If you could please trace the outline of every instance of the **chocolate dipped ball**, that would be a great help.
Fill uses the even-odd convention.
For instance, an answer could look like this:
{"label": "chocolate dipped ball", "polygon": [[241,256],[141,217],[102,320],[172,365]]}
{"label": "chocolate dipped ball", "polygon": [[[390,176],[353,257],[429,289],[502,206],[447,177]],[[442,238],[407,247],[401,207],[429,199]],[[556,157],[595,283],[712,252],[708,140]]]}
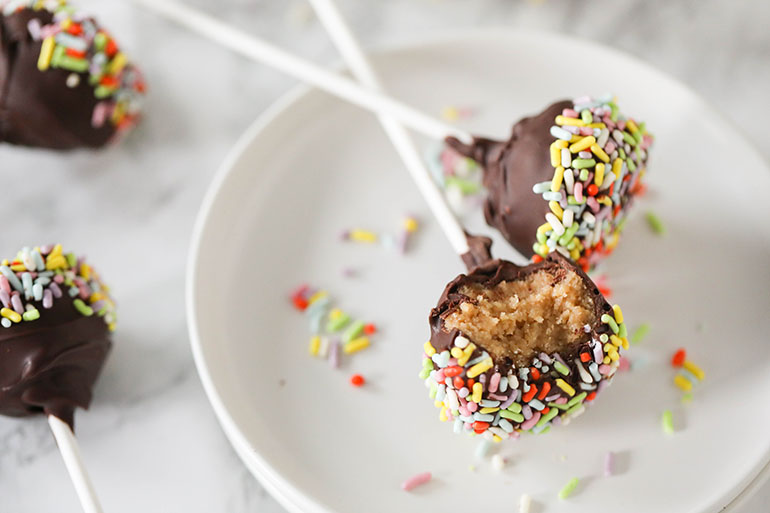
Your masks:
{"label": "chocolate dipped ball", "polygon": [[609,304],[595,285],[580,268],[559,253],[552,253],[541,261],[522,267],[506,261],[491,260],[456,278],[447,286],[429,317],[431,336],[425,347],[422,374],[431,396],[439,407],[441,420],[452,421],[456,432],[474,433],[495,440],[519,437],[519,432],[543,433],[553,425],[565,424],[583,412],[585,407],[610,381],[618,368],[621,348],[628,348],[627,332],[620,308]]}
{"label": "chocolate dipped ball", "polygon": [[576,262],[585,270],[589,270],[615,247],[634,196],[642,189],[641,180],[645,173],[648,151],[653,139],[643,124],[623,115],[610,97],[595,99],[584,97],[554,103],[538,115],[524,118],[514,125],[511,136],[506,142],[476,137],[472,144],[467,145],[452,137],[447,139],[448,145],[463,155],[472,159],[483,167],[483,182],[488,192],[484,205],[484,212],[487,223],[500,231],[518,252],[537,261],[555,251]]}
{"label": "chocolate dipped ball", "polygon": [[120,50],[111,35],[92,18],[82,14],[62,0],[0,0],[0,140],[13,144],[63,150],[82,147],[93,148],[102,147],[136,124],[145,87],[141,74]]}
{"label": "chocolate dipped ball", "polygon": [[21,250],[15,259],[2,261],[0,265],[0,406],[0,414],[17,417],[40,414],[53,415],[73,426],[75,408],[88,408],[92,398],[92,390],[111,348],[111,335],[116,323],[115,307],[108,290],[94,270],[82,259],[71,253],[64,253],[60,245]]}

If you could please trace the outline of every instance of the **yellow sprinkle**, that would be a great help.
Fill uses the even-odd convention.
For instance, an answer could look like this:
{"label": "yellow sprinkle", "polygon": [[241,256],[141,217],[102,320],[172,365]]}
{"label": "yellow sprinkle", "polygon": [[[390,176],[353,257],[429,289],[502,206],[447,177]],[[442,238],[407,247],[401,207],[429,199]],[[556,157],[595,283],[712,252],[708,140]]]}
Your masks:
{"label": "yellow sprinkle", "polygon": [[321,337],[316,335],[311,338],[309,346],[309,353],[315,357],[318,353],[320,346],[320,342],[321,342],[320,338]]}
{"label": "yellow sprinkle", "polygon": [[497,435],[493,435],[493,442],[498,443],[502,441],[502,439]]}
{"label": "yellow sprinkle", "polygon": [[688,392],[692,390],[692,383],[683,376],[681,374],[677,374],[674,379],[674,384],[679,388],[685,392]]}
{"label": "yellow sprinkle", "polygon": [[459,359],[463,354],[463,350],[460,348],[455,346],[451,349],[450,353],[452,357],[457,358]]}
{"label": "yellow sprinkle", "polygon": [[550,151],[551,164],[554,168],[560,165],[561,159],[561,153],[560,148],[556,146],[556,142],[550,145]]}
{"label": "yellow sprinkle", "polygon": [[481,400],[482,395],[483,391],[483,385],[480,383],[476,382],[473,386],[472,395],[472,401],[478,404]]}
{"label": "yellow sprinkle", "polygon": [[694,375],[698,380],[702,380],[705,378],[705,374],[703,370],[698,366],[692,362],[687,360],[683,363],[683,367]]}
{"label": "yellow sprinkle", "polygon": [[629,342],[627,337],[622,337],[621,340],[623,349],[628,350],[629,348]]}
{"label": "yellow sprinkle", "polygon": [[11,265],[10,267],[12,271],[17,272],[23,272],[27,271],[27,270],[26,266],[22,263],[23,264],[19,264]]}
{"label": "yellow sprinkle", "polygon": [[592,136],[588,136],[581,139],[581,140],[573,144],[569,147],[570,152],[577,153],[586,149],[590,147],[596,143],[596,138]]}
{"label": "yellow sprinkle", "polygon": [[7,266],[9,265],[9,261],[7,259],[3,259],[2,264],[3,265]]}
{"label": "yellow sprinkle", "polygon": [[6,308],[2,308],[0,311],[1,316],[8,319],[15,323],[21,322],[22,318],[20,314],[13,310]]}
{"label": "yellow sprinkle", "polygon": [[605,356],[603,360],[604,365],[605,364],[609,364],[611,363],[611,359],[607,356]]}
{"label": "yellow sprinkle", "polygon": [[605,123],[601,122],[595,122],[587,125],[586,126],[591,128],[595,128],[602,129],[606,128],[606,127]]}
{"label": "yellow sprinkle", "polygon": [[575,392],[575,389],[561,378],[557,378],[556,381],[557,386],[566,393],[570,396],[574,396]]}
{"label": "yellow sprinkle", "polygon": [[562,184],[565,168],[557,164],[555,171],[554,176],[551,183],[551,192],[559,192]]}
{"label": "yellow sprinkle", "polygon": [[580,119],[576,118],[569,118],[561,115],[557,115],[554,122],[558,125],[563,125],[576,126],[580,127],[585,126],[585,122]]}
{"label": "yellow sprinkle", "polygon": [[570,251],[570,256],[573,260],[577,261],[580,257],[580,251],[576,248]]}
{"label": "yellow sprinkle", "polygon": [[595,172],[594,183],[599,187],[602,185],[604,177],[605,169],[605,165],[602,163],[597,163],[595,167]]}
{"label": "yellow sprinkle", "polygon": [[83,263],[80,267],[80,273],[83,278],[87,281],[90,281],[91,271],[92,273],[91,267],[87,264]]}
{"label": "yellow sprinkle", "polygon": [[321,290],[316,292],[309,298],[308,303],[310,305],[323,298],[328,296],[328,292]]}
{"label": "yellow sprinkle", "polygon": [[63,249],[61,245],[62,244],[56,244],[50,253],[49,253],[48,257],[54,257],[60,255],[62,255]]}
{"label": "yellow sprinkle", "polygon": [[434,406],[438,408],[440,408],[444,407],[444,405],[442,401],[440,401],[436,400],[435,402],[434,400]]}
{"label": "yellow sprinkle", "polygon": [[571,143],[575,143],[580,141],[580,140],[584,137],[576,134],[573,134],[569,142]]}
{"label": "yellow sprinkle", "polygon": [[118,52],[113,58],[110,62],[107,67],[107,74],[117,74],[124,68],[127,63],[127,59],[124,53]]}
{"label": "yellow sprinkle", "polygon": [[53,36],[47,36],[43,41],[37,64],[37,66],[40,71],[44,71],[49,68],[55,45],[55,41]]}
{"label": "yellow sprinkle", "polygon": [[71,25],[72,21],[71,18],[68,17],[61,21],[60,25],[63,30],[67,30]]}
{"label": "yellow sprinkle", "polygon": [[103,293],[99,292],[93,292],[89,298],[89,303],[94,303],[101,300],[106,299],[106,297]]}
{"label": "yellow sprinkle", "polygon": [[545,257],[548,255],[549,251],[548,245],[544,243],[539,245],[537,253],[542,256]]}
{"label": "yellow sprinkle", "polygon": [[476,347],[474,343],[469,343],[463,351],[462,357],[459,357],[457,362],[459,366],[463,366],[469,361],[472,354]]}
{"label": "yellow sprinkle", "polygon": [[342,310],[338,309],[339,308],[336,308],[332,309],[329,315],[330,320],[335,320],[341,317],[343,314]]}
{"label": "yellow sprinkle", "polygon": [[424,350],[425,354],[429,357],[432,357],[437,352],[430,342],[431,341],[426,341],[424,345]]}
{"label": "yellow sprinkle", "polygon": [[630,119],[626,121],[626,126],[630,131],[632,134],[638,132],[638,126],[636,125],[634,121]]}
{"label": "yellow sprinkle", "polygon": [[441,112],[442,117],[447,121],[453,122],[459,120],[459,113],[458,109],[454,107],[449,106],[443,108]]}
{"label": "yellow sprinkle", "polygon": [[609,206],[612,206],[612,201],[609,197],[605,195],[598,198],[596,200],[598,203]]}
{"label": "yellow sprinkle", "polygon": [[612,306],[613,311],[615,320],[618,325],[622,324],[624,321],[622,311],[619,305],[616,304]]}
{"label": "yellow sprinkle", "polygon": [[609,336],[612,343],[615,347],[621,347],[622,345],[622,339],[614,334]]}
{"label": "yellow sprinkle", "polygon": [[610,342],[606,342],[603,347],[603,351],[608,354],[611,349],[612,351],[613,346]]}
{"label": "yellow sprinkle", "polygon": [[369,337],[360,337],[355,339],[354,339],[345,345],[343,350],[345,354],[349,354],[357,352],[366,348],[370,345]]}
{"label": "yellow sprinkle", "polygon": [[410,233],[414,233],[418,228],[418,223],[416,219],[410,217],[405,219],[403,224],[406,231]]}
{"label": "yellow sprinkle", "polygon": [[445,422],[448,420],[447,413],[447,409],[446,407],[442,407],[440,413],[439,418],[441,422]]}
{"label": "yellow sprinkle", "polygon": [[377,241],[377,236],[374,232],[358,229],[353,229],[349,234],[349,239],[359,242],[373,243]]}
{"label": "yellow sprinkle", "polygon": [[491,358],[487,358],[482,361],[476,364],[469,368],[466,374],[468,378],[474,378],[492,368],[494,364]]}
{"label": "yellow sprinkle", "polygon": [[498,407],[487,407],[479,409],[481,410],[478,411],[483,414],[494,413],[498,411],[499,411],[500,408]]}
{"label": "yellow sprinkle", "polygon": [[549,206],[552,212],[561,220],[563,217],[564,212],[559,203],[555,201],[549,201]]}
{"label": "yellow sprinkle", "polygon": [[62,268],[67,268],[68,264],[66,259],[60,254],[53,257],[54,258],[49,257],[46,262],[46,270],[54,270]]}
{"label": "yellow sprinkle", "polygon": [[594,155],[595,155],[601,160],[606,163],[610,162],[610,158],[604,150],[597,144],[593,144],[589,147]]}
{"label": "yellow sprinkle", "polygon": [[109,324],[108,325],[108,329],[110,332],[114,332],[116,328],[116,323],[114,322]]}
{"label": "yellow sprinkle", "polygon": [[618,158],[616,158],[612,166],[612,172],[615,174],[616,180],[620,175],[623,163],[622,159]]}
{"label": "yellow sprinkle", "polygon": [[610,250],[614,249],[617,245],[619,241],[619,233],[616,231],[612,236],[608,243],[607,243],[606,247]]}
{"label": "yellow sprinkle", "polygon": [[548,231],[552,230],[551,224],[546,222],[538,227],[537,232],[540,233],[545,233]]}
{"label": "yellow sprinkle", "polygon": [[608,354],[612,362],[617,361],[619,360],[619,353],[616,351],[618,350],[612,349]]}

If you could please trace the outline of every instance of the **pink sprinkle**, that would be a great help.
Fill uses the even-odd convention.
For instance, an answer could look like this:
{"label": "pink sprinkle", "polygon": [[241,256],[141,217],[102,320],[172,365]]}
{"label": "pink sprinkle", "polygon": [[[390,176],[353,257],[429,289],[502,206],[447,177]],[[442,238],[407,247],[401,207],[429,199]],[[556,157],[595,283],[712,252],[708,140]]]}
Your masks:
{"label": "pink sprinkle", "polygon": [[445,378],[444,373],[442,368],[435,373],[434,378],[436,382],[441,383],[445,381]]}
{"label": "pink sprinkle", "polygon": [[569,108],[564,108],[561,114],[565,117],[573,118],[577,118],[578,117],[578,113],[573,109]]}
{"label": "pink sprinkle", "polygon": [[43,302],[42,300],[43,308],[47,309],[50,309],[53,305],[53,298],[51,290],[47,289],[45,289],[43,296]]}
{"label": "pink sprinkle", "polygon": [[97,103],[93,110],[91,123],[94,128],[99,128],[103,126],[107,118],[111,113],[112,107],[110,103],[102,101],[102,102]]}
{"label": "pink sprinkle", "polygon": [[598,212],[600,208],[598,203],[594,197],[593,196],[589,196],[586,201],[588,206],[594,212],[592,213],[596,213]]}
{"label": "pink sprinkle", "polygon": [[11,293],[11,288],[9,283],[7,279],[4,275],[0,275],[0,290],[4,291],[9,294]]}
{"label": "pink sprinkle", "polygon": [[0,290],[0,302],[2,302],[3,307],[8,308],[10,304],[10,296],[8,292],[7,292],[3,289],[4,290]]}
{"label": "pink sprinkle", "polygon": [[619,360],[619,371],[629,371],[631,367],[630,362],[627,357],[621,356]]}
{"label": "pink sprinkle", "polygon": [[401,488],[405,491],[410,491],[415,488],[419,486],[423,485],[427,483],[431,480],[432,476],[431,472],[425,472],[411,477],[402,483]]}
{"label": "pink sprinkle", "polygon": [[54,277],[54,281],[50,283],[48,288],[50,289],[53,294],[54,298],[61,298],[63,294],[56,282],[56,278],[61,276],[62,275],[57,275]]}
{"label": "pink sprinkle", "polygon": [[441,153],[440,158],[442,165],[445,174],[450,176],[454,174],[454,170],[455,164],[458,160],[459,156],[455,151],[446,150]]}
{"label": "pink sprinkle", "polygon": [[584,136],[588,136],[593,135],[593,128],[589,127],[579,127],[580,131],[580,134]]}
{"label": "pink sprinkle", "polygon": [[478,408],[478,404],[474,402],[469,402],[466,407],[468,411],[472,413],[476,412]]}
{"label": "pink sprinkle", "polygon": [[491,377],[488,389],[488,391],[493,393],[497,391],[501,377],[500,373],[496,373]]}
{"label": "pink sprinkle", "polygon": [[504,401],[508,400],[509,397],[507,396],[503,396],[496,394],[491,393],[487,396],[491,399],[500,401]]}
{"label": "pink sprinkle", "polygon": [[535,426],[539,420],[541,415],[539,411],[534,411],[531,418],[522,423],[520,427],[522,431],[527,431]]}
{"label": "pink sprinkle", "polygon": [[607,154],[611,154],[615,151],[616,147],[616,145],[614,141],[608,141],[604,149]]}
{"label": "pink sprinkle", "polygon": [[11,304],[13,308],[16,312],[20,314],[24,314],[25,310],[19,295],[16,291],[11,296]]}
{"label": "pink sprinkle", "polygon": [[459,397],[464,400],[464,398],[468,396],[469,394],[470,393],[468,388],[467,387],[463,387],[457,391]]}
{"label": "pink sprinkle", "polygon": [[626,121],[622,120],[618,120],[617,125],[618,129],[621,130],[625,130],[626,125]]}
{"label": "pink sprinkle", "polygon": [[459,410],[458,410],[461,415],[466,417],[470,416],[470,414],[469,410],[465,407],[460,407]]}
{"label": "pink sprinkle", "polygon": [[339,343],[337,340],[333,340],[330,345],[329,352],[329,363],[332,368],[338,368],[339,364]]}
{"label": "pink sprinkle", "polygon": [[457,364],[457,359],[453,357],[448,360],[448,366],[456,366]]}
{"label": "pink sprinkle", "polygon": [[604,476],[609,477],[613,475],[614,471],[614,454],[611,450],[605,455],[604,466]]}
{"label": "pink sprinkle", "polygon": [[60,274],[58,274],[54,276],[53,281],[58,284],[62,284],[64,281],[64,276]]}
{"label": "pink sprinkle", "polygon": [[560,397],[554,401],[556,405],[557,404],[563,404],[567,403],[567,398],[562,396]]}
{"label": "pink sprinkle", "polygon": [[603,364],[598,367],[599,372],[603,375],[608,375],[611,370],[611,368],[609,365]]}
{"label": "pink sprinkle", "polygon": [[584,202],[583,201],[583,183],[579,182],[574,184],[574,196],[576,200],[580,203]]}

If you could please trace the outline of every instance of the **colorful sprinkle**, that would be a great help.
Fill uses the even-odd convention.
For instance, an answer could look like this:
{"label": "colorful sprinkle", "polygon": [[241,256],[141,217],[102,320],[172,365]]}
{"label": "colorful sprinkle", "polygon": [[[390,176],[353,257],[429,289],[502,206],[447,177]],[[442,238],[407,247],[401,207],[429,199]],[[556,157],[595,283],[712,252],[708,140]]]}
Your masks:
{"label": "colorful sprinkle", "polygon": [[351,376],[350,381],[351,385],[355,386],[356,387],[360,387],[364,385],[365,384],[365,380],[363,376],[359,374],[353,374],[355,375]]}
{"label": "colorful sprinkle", "polygon": [[672,412],[669,410],[665,410],[662,415],[661,422],[664,433],[669,434],[673,434],[675,430],[674,428]]}
{"label": "colorful sprinkle", "polygon": [[680,367],[683,365],[686,358],[686,349],[681,348],[676,351],[672,357],[671,362],[672,367]]}
{"label": "colorful sprinkle", "polygon": [[532,503],[532,499],[530,495],[526,494],[521,494],[519,502],[519,513],[531,513]]}
{"label": "colorful sprinkle", "polygon": [[662,235],[665,234],[665,226],[657,215],[650,211],[648,211],[645,216],[646,219],[649,226],[654,233],[658,235]]}
{"label": "colorful sprinkle", "polygon": [[579,479],[575,477],[569,480],[566,485],[562,488],[558,494],[558,499],[564,500],[568,498],[574,491],[577,487],[579,483]]}
{"label": "colorful sprinkle", "polygon": [[637,344],[641,342],[648,334],[650,330],[649,324],[645,323],[637,327],[632,334],[630,338],[631,344]]}
{"label": "colorful sprinkle", "polygon": [[423,485],[427,483],[431,480],[432,476],[431,472],[425,472],[412,476],[402,483],[401,488],[405,491],[410,491],[415,488],[419,486]]}
{"label": "colorful sprinkle", "polygon": [[608,451],[605,456],[604,463],[604,477],[611,477],[614,473],[614,466],[615,456],[612,451]]}

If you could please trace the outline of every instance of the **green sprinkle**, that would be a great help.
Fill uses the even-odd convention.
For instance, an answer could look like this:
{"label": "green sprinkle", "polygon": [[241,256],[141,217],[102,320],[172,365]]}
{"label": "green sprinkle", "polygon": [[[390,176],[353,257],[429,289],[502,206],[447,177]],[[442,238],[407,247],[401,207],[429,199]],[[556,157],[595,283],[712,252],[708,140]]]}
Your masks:
{"label": "green sprinkle", "polygon": [[524,416],[519,413],[515,413],[511,412],[508,410],[500,410],[500,416],[507,419],[520,423],[524,421]]}
{"label": "green sprinkle", "polygon": [[575,234],[579,228],[579,224],[574,222],[573,223],[558,240],[560,246],[566,246],[573,238]]}
{"label": "green sprinkle", "polygon": [[70,268],[75,268],[77,264],[77,256],[73,253],[69,253],[66,255],[66,259]]}
{"label": "green sprinkle", "polygon": [[691,402],[692,402],[693,397],[691,393],[685,393],[684,395],[683,393],[681,400],[682,404],[687,404]]}
{"label": "green sprinkle", "polygon": [[74,307],[84,316],[88,317],[92,316],[94,312],[92,308],[84,303],[81,299],[77,298],[73,302]]}
{"label": "green sprinkle", "polygon": [[566,406],[571,408],[573,406],[577,404],[582,402],[587,396],[587,392],[582,392],[582,393],[572,398],[566,405]]}
{"label": "green sprinkle", "polygon": [[26,310],[22,316],[22,317],[24,321],[32,321],[36,320],[40,318],[40,314],[38,310],[36,309]]}
{"label": "green sprinkle", "polygon": [[632,172],[636,171],[636,165],[632,158],[631,160],[630,157],[626,162],[629,169]]}
{"label": "green sprinkle", "polygon": [[364,328],[364,323],[359,320],[352,323],[345,331],[342,338],[345,343],[347,343],[356,338],[363,332]]}
{"label": "green sprinkle", "polygon": [[507,409],[509,411],[515,413],[519,413],[523,410],[521,404],[513,402]]}
{"label": "green sprinkle", "polygon": [[579,478],[573,478],[559,491],[558,498],[562,500],[567,499],[575,490],[579,483]]}
{"label": "green sprinkle", "polygon": [[57,61],[57,67],[71,71],[76,72],[82,73],[87,71],[89,66],[89,60],[79,58],[75,58],[65,55],[58,58]]}
{"label": "green sprinkle", "polygon": [[635,139],[628,132],[624,131],[622,131],[623,138],[624,142],[625,142],[631,146],[635,146],[637,144]]}
{"label": "green sprinkle", "polygon": [[541,232],[537,232],[536,234],[536,238],[538,242],[542,244],[546,243],[547,239],[545,233]]}
{"label": "green sprinkle", "polygon": [[672,413],[670,410],[664,410],[662,417],[662,428],[665,433],[670,435],[674,433],[674,429]]}
{"label": "green sprinkle", "polygon": [[338,317],[329,320],[326,327],[327,331],[333,333],[337,332],[341,329],[349,322],[350,318],[348,314],[342,312]]}
{"label": "green sprinkle", "polygon": [[430,390],[429,395],[430,399],[435,399],[437,394],[438,389],[435,380],[431,380],[430,385]]}
{"label": "green sprinkle", "polygon": [[424,358],[423,361],[423,368],[425,369],[432,370],[433,368],[433,363],[431,359],[429,358]]}
{"label": "green sprinkle", "polygon": [[625,160],[627,156],[623,148],[618,148],[619,155],[621,158],[621,159]]}
{"label": "green sprinkle", "polygon": [[665,228],[660,218],[656,216],[653,212],[649,211],[646,214],[646,219],[650,227],[655,234],[660,235],[665,235]]}
{"label": "green sprinkle", "polygon": [[583,181],[587,180],[589,173],[588,169],[583,169],[580,171],[579,178],[582,182]]}
{"label": "green sprinkle", "polygon": [[618,118],[619,110],[618,106],[613,102],[609,102],[608,104],[611,109],[611,114],[610,119],[614,122],[616,122]]}
{"label": "green sprinkle", "polygon": [[471,195],[477,193],[480,189],[480,185],[476,182],[464,179],[454,176],[445,177],[445,182],[448,188],[451,186],[456,187],[460,190],[463,195]]}
{"label": "green sprinkle", "polygon": [[583,122],[587,124],[591,124],[593,122],[593,118],[592,114],[589,109],[584,109],[581,113],[581,118]]}
{"label": "green sprinkle", "polygon": [[619,332],[619,328],[614,318],[611,316],[607,314],[603,314],[601,317],[601,321],[606,324],[608,324],[613,333],[617,335]]}
{"label": "green sprinkle", "polygon": [[596,165],[595,159],[574,159],[572,162],[572,167],[575,169],[582,169],[592,167]]}
{"label": "green sprinkle", "polygon": [[548,433],[550,430],[551,426],[547,426],[547,427],[538,433],[536,434],[540,435]]}
{"label": "green sprinkle", "polygon": [[51,67],[58,67],[60,60],[66,56],[66,49],[60,45],[56,45],[52,54],[51,61]]}
{"label": "green sprinkle", "polygon": [[583,408],[583,404],[581,401],[581,403],[574,405],[568,409],[565,413],[566,416],[572,415],[578,411],[582,408]]}
{"label": "green sprinkle", "polygon": [[650,328],[649,324],[645,323],[635,329],[629,340],[632,344],[636,344],[640,342],[646,337],[649,332]]}
{"label": "green sprinkle", "polygon": [[427,379],[428,378],[430,374],[430,370],[424,369],[423,368],[419,374],[419,378],[423,380]]}
{"label": "green sprinkle", "polygon": [[554,408],[565,411],[569,409],[569,408],[566,403],[564,404],[559,404],[551,402],[546,405],[550,408]]}
{"label": "green sprinkle", "polygon": [[102,32],[98,32],[94,37],[93,41],[96,51],[100,51],[104,50],[107,44],[108,40],[107,35]]}
{"label": "green sprinkle", "polygon": [[618,336],[622,338],[624,338],[628,336],[627,328],[625,323],[621,323],[618,327],[619,327],[619,331]]}
{"label": "green sprinkle", "polygon": [[99,99],[103,99],[108,97],[114,93],[114,88],[112,88],[100,85],[94,91],[94,96]]}
{"label": "green sprinkle", "polygon": [[570,372],[569,368],[565,366],[565,365],[558,361],[554,361],[553,366],[559,373],[566,376],[570,374]]}
{"label": "green sprinkle", "polygon": [[558,415],[559,411],[558,409],[550,409],[546,414],[542,416],[538,422],[535,427],[541,427],[548,423],[551,420],[557,415]]}
{"label": "green sprinkle", "polygon": [[632,135],[637,144],[641,143],[642,139],[642,132],[640,131],[638,131]]}

